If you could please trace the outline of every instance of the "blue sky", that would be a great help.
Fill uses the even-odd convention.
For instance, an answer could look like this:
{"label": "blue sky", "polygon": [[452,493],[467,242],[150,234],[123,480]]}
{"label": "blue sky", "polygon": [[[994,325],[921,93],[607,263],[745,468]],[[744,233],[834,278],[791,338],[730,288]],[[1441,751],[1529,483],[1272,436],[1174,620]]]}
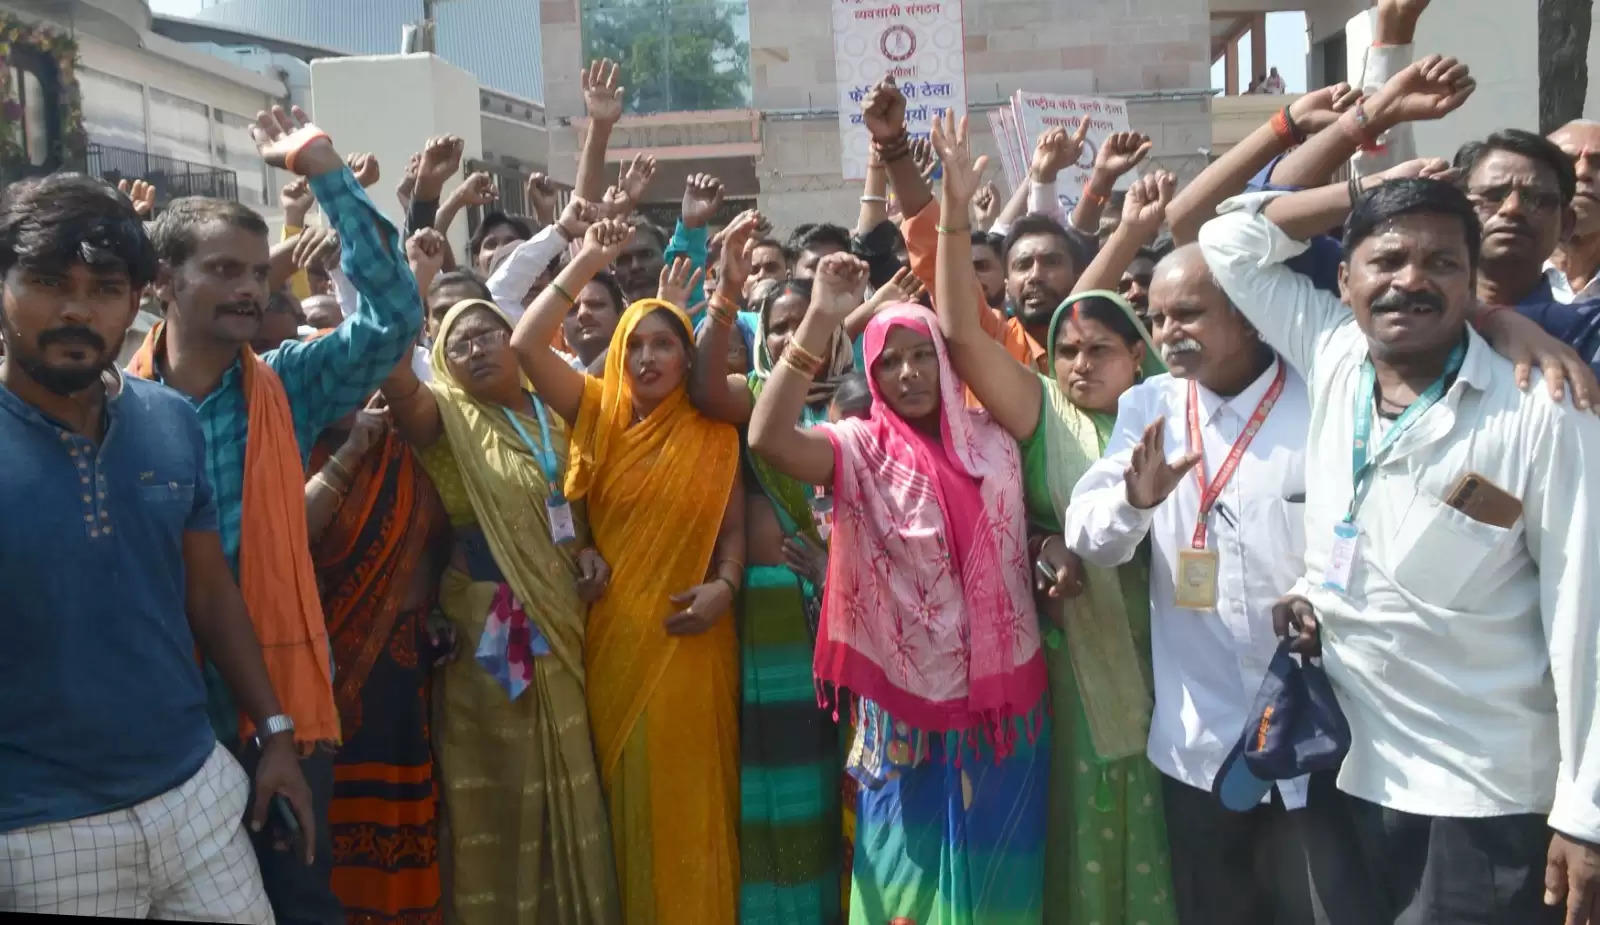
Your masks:
{"label": "blue sky", "polygon": [[[1239,86],[1241,91],[1247,87],[1256,74],[1265,73],[1269,67],[1277,67],[1286,84],[1287,91],[1291,93],[1306,92],[1305,62],[1308,51],[1305,17],[1303,12],[1274,12],[1267,14],[1267,61],[1265,67],[1256,68],[1251,59],[1251,49],[1248,35],[1239,41]],[[1225,87],[1223,62],[1220,60],[1213,66],[1211,80],[1213,88],[1220,90]]]}

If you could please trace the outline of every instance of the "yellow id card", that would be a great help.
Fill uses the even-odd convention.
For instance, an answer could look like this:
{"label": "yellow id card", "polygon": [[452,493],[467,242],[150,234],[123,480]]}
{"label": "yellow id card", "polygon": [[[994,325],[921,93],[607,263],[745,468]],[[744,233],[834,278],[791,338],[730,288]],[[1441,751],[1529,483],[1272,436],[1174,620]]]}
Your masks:
{"label": "yellow id card", "polygon": [[1218,555],[1215,549],[1200,549],[1186,548],[1178,552],[1175,598],[1176,605],[1181,608],[1200,610],[1215,609],[1217,600]]}

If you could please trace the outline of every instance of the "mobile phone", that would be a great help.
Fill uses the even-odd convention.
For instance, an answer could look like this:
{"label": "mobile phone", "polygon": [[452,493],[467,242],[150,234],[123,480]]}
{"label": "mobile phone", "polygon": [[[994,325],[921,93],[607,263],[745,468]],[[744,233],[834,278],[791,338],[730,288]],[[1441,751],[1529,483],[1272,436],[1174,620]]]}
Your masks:
{"label": "mobile phone", "polygon": [[1057,578],[1056,573],[1049,568],[1046,563],[1041,560],[1036,560],[1035,565],[1036,571],[1042,582],[1048,587],[1052,587],[1056,584]]}
{"label": "mobile phone", "polygon": [[282,829],[284,838],[291,843],[298,841],[302,834],[301,827],[287,798],[281,794],[275,794],[270,801],[269,811],[273,822]]}

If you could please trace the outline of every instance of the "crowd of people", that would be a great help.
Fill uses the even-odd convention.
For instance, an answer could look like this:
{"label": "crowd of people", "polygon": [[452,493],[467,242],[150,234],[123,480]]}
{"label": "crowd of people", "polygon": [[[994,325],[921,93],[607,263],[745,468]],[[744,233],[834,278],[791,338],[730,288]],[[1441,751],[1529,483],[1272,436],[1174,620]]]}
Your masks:
{"label": "crowd of people", "polygon": [[[712,229],[724,192],[716,176],[690,174],[671,233],[635,215],[657,167],[642,155],[608,176],[607,141],[624,108],[617,63],[596,61],[581,76],[588,117],[571,197],[537,174],[526,187],[532,216],[498,213],[488,175],[460,175],[462,140],[427,138],[400,181],[401,230],[371,203],[377,159],[342,154],[300,110],[261,112],[250,132],[265,163],[289,172],[282,241],[241,204],[185,197],[156,210],[152,191],[62,172],[0,194],[0,431],[8,448],[0,570],[9,594],[0,688],[0,910],[239,922],[692,925],[1600,923],[1600,576],[1600,420],[1600,125],[1575,121],[1547,137],[1507,128],[1442,159],[1416,156],[1410,124],[1449,117],[1475,90],[1466,63],[1413,51],[1416,0],[1382,0],[1364,79],[1301,95],[1181,188],[1135,132],[1107,139],[1070,213],[1060,207],[1055,176],[1080,158],[1083,132],[1042,135],[1025,184],[1006,199],[972,150],[965,116],[942,113],[925,143],[908,133],[901,90],[887,77],[862,102],[872,152],[855,225],[805,224],[783,238],[754,210]],[[146,299],[163,317],[123,369],[117,351]],[[446,232],[471,207],[486,210],[459,256]]]}

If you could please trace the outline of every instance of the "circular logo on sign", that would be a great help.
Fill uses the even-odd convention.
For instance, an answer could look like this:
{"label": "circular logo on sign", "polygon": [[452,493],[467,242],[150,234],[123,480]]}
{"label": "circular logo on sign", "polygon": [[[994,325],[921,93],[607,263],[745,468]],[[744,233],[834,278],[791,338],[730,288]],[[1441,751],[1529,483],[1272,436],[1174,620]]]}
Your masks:
{"label": "circular logo on sign", "polygon": [[880,47],[884,56],[893,61],[902,62],[910,58],[915,52],[917,45],[916,35],[905,25],[896,24],[888,28],[883,34],[880,41]]}

